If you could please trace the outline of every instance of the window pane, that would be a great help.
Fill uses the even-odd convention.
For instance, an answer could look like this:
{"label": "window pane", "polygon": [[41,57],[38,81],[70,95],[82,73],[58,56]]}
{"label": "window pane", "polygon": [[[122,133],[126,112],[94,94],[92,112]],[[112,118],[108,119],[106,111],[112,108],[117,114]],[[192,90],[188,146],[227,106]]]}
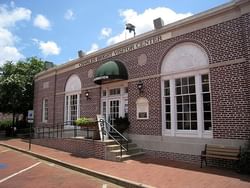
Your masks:
{"label": "window pane", "polygon": [[177,95],[181,94],[181,87],[176,87],[176,93]]}
{"label": "window pane", "polygon": [[183,122],[182,121],[178,121],[177,124],[177,129],[182,130],[183,128]]}
{"label": "window pane", "polygon": [[187,85],[188,83],[187,79],[188,80],[189,79],[185,78],[182,78],[182,85]]}
{"label": "window pane", "polygon": [[170,94],[170,88],[167,88],[163,91],[165,91],[165,94],[164,92],[165,96],[169,96]]}
{"label": "window pane", "polygon": [[196,95],[190,95],[190,102],[192,103],[196,102]]}
{"label": "window pane", "polygon": [[202,92],[209,92],[209,84],[202,84]]}
{"label": "window pane", "polygon": [[190,120],[190,114],[188,113],[184,113],[184,119],[185,121]]}
{"label": "window pane", "polygon": [[177,116],[177,120],[179,121],[183,120],[183,114],[182,113],[178,113]]}
{"label": "window pane", "polygon": [[171,119],[171,115],[168,113],[166,113],[166,121],[170,121]]}
{"label": "window pane", "polygon": [[182,89],[182,94],[187,94],[188,92],[188,86],[183,86]]}
{"label": "window pane", "polygon": [[168,88],[169,86],[169,80],[165,81],[164,82],[164,88]]}
{"label": "window pane", "polygon": [[211,111],[211,108],[210,103],[203,103],[203,107],[204,111]]}
{"label": "window pane", "polygon": [[196,104],[191,104],[191,111],[197,111],[196,108]]}
{"label": "window pane", "polygon": [[211,112],[204,112],[204,120],[211,120]]}
{"label": "window pane", "polygon": [[209,82],[209,79],[208,74],[204,74],[206,75],[202,75],[202,83],[204,83],[205,81],[205,83]]}
{"label": "window pane", "polygon": [[170,97],[165,97],[165,104],[170,104]]}
{"label": "window pane", "polygon": [[184,112],[189,112],[189,104],[184,104]]}
{"label": "window pane", "polygon": [[166,105],[165,107],[165,111],[168,112],[170,112],[170,105]]}
{"label": "window pane", "polygon": [[177,106],[177,112],[182,112],[183,111],[182,108],[182,104],[178,105]]}
{"label": "window pane", "polygon": [[189,88],[189,93],[195,93],[195,85],[190,85]]}
{"label": "window pane", "polygon": [[191,125],[191,130],[197,130],[197,122],[192,122]]}
{"label": "window pane", "polygon": [[208,121],[206,122],[205,120],[204,125],[204,129],[207,130],[211,130],[212,129],[212,125],[210,121]]}
{"label": "window pane", "polygon": [[166,129],[171,129],[171,122],[170,121],[166,121]]}
{"label": "window pane", "polygon": [[184,124],[184,130],[190,130],[190,122],[189,121],[185,121]]}
{"label": "window pane", "polygon": [[177,79],[175,80],[176,86],[181,86],[181,82],[180,79]]}
{"label": "window pane", "polygon": [[195,113],[191,113],[191,120],[197,120],[197,114]]}
{"label": "window pane", "polygon": [[185,96],[183,96],[183,103],[189,103],[189,96],[187,95]]}
{"label": "window pane", "polygon": [[189,85],[191,85],[195,84],[195,77],[189,77]]}
{"label": "window pane", "polygon": [[210,94],[208,93],[204,93],[203,96],[203,102],[208,101],[210,101]]}
{"label": "window pane", "polygon": [[177,104],[183,103],[182,102],[182,96],[177,96]]}

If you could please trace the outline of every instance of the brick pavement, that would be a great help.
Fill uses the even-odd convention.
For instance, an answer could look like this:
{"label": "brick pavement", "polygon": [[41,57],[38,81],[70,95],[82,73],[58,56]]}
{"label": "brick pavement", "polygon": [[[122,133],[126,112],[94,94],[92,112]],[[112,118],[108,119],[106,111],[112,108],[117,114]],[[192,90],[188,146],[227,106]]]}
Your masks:
{"label": "brick pavement", "polygon": [[[138,157],[132,160],[128,160],[123,162],[116,162],[108,161],[92,158],[84,158],[76,156],[70,153],[57,150],[32,144],[31,152],[41,155],[56,159],[61,162],[78,166],[90,171],[94,171],[113,177],[127,181],[132,181],[133,183],[144,184],[144,188],[148,185],[161,188],[176,187],[174,188],[183,187],[187,187],[198,188],[202,187],[217,188],[233,188],[237,187],[244,188],[250,188],[250,176],[238,174],[238,173],[230,170],[207,167],[200,169],[199,165],[163,160],[157,160],[146,157]],[[9,140],[0,141],[0,144],[7,145],[27,151],[28,149],[28,144],[26,141],[19,139],[13,139]]]}

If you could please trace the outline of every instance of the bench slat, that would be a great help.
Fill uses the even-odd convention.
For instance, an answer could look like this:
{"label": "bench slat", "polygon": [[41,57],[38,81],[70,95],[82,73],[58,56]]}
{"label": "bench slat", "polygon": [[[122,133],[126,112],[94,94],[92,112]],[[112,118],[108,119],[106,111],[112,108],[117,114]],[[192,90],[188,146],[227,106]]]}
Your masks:
{"label": "bench slat", "polygon": [[223,156],[216,155],[212,155],[206,154],[208,155],[203,155],[201,156],[208,157],[217,158],[224,159],[235,160],[239,160],[239,157],[235,157]]}
{"label": "bench slat", "polygon": [[236,157],[240,154],[237,152],[232,152],[234,153],[230,152],[232,153],[227,152],[223,152],[211,151],[207,151],[206,154],[209,155],[215,155],[230,156],[235,156]]}

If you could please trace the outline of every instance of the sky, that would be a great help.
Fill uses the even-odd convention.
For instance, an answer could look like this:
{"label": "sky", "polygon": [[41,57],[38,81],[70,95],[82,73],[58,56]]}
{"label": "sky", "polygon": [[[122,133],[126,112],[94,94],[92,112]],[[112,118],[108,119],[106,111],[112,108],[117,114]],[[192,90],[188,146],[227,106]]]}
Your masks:
{"label": "sky", "polygon": [[124,0],[93,0],[89,1],[85,0],[15,0],[11,1],[5,0],[0,0],[0,66],[4,64],[7,60],[15,62],[26,58],[35,56],[45,61],[49,61],[59,65],[77,58],[79,49],[88,54],[127,39],[134,35],[124,28],[127,22],[135,25],[136,35],[144,33],[153,29],[153,20],[160,17],[163,19],[165,25],[207,10],[231,1],[229,0]]}

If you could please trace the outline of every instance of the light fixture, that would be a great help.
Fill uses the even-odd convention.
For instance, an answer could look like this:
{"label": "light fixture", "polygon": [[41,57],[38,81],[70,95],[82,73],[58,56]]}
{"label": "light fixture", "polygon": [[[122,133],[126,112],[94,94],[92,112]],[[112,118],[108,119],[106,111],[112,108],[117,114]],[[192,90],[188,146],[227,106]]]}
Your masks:
{"label": "light fixture", "polygon": [[139,93],[143,93],[143,82],[140,80],[137,84],[137,88],[139,91]]}
{"label": "light fixture", "polygon": [[87,90],[85,93],[86,100],[89,100],[90,99],[89,95],[89,91]]}
{"label": "light fixture", "polygon": [[126,26],[126,30],[130,30],[129,31],[130,34],[133,30],[134,33],[134,37],[136,33],[135,32],[135,26],[130,23],[127,23]]}

